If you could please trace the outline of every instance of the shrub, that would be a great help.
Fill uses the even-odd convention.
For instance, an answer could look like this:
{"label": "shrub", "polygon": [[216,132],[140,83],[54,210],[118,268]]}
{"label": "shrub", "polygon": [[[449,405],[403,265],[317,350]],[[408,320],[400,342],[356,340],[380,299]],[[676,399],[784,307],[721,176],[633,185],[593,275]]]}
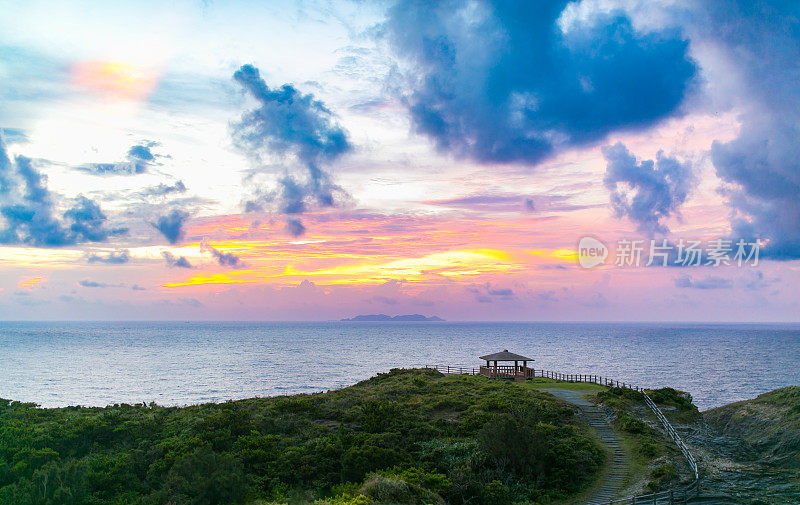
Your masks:
{"label": "shrub", "polygon": [[696,419],[700,416],[699,410],[692,402],[692,397],[690,393],[676,390],[672,388],[667,387],[654,390],[650,390],[647,392],[651,399],[657,404],[670,406],[675,408],[678,412],[680,420],[689,421]]}
{"label": "shrub", "polygon": [[510,501],[510,493],[508,487],[498,480],[493,480],[484,487],[484,494],[483,492],[484,503],[506,503]]}
{"label": "shrub", "polygon": [[669,463],[664,463],[654,468],[651,472],[651,477],[658,479],[671,479],[677,476],[677,474],[673,464]]}
{"label": "shrub", "polygon": [[395,450],[372,446],[364,446],[362,447],[353,447],[344,453],[342,460],[342,481],[359,482],[369,473],[378,470],[392,467],[402,463],[405,458]]}
{"label": "shrub", "polygon": [[641,437],[639,440],[638,450],[639,454],[647,458],[652,458],[660,455],[662,451],[662,447],[657,444],[652,438],[648,437]]}
{"label": "shrub", "polygon": [[231,455],[214,453],[209,447],[205,446],[179,460],[173,467],[169,473],[162,494],[164,502],[191,503],[199,505],[210,505],[222,503],[231,504],[239,503],[245,496],[247,492],[246,480],[241,464]]}
{"label": "shrub", "polygon": [[398,406],[394,403],[384,402],[376,400],[370,400],[365,402],[361,407],[362,413],[361,422],[361,426],[365,431],[375,433],[383,431],[389,428],[396,419],[398,413]]}
{"label": "shrub", "polygon": [[616,422],[618,427],[622,430],[632,434],[643,434],[649,430],[648,426],[642,421],[626,413],[622,412],[618,414]]}
{"label": "shrub", "polygon": [[378,502],[393,503],[412,503],[412,493],[408,484],[400,478],[395,476],[384,476],[379,474],[375,474],[365,481],[361,489],[362,493],[367,496]]}

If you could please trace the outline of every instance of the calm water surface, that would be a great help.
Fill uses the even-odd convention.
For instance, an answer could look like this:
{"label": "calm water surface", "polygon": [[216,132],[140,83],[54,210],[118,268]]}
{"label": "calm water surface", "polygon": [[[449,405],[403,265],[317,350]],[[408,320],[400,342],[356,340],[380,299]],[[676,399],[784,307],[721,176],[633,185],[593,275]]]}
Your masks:
{"label": "calm water surface", "polygon": [[605,375],[647,387],[670,386],[690,392],[702,409],[744,399],[786,385],[800,385],[800,325],[597,324],[539,323],[268,323],[213,322],[183,323],[146,322],[124,323],[34,323],[0,322],[0,397],[52,406],[152,402],[171,405],[327,390],[348,385],[392,368],[439,364],[479,366],[477,356],[506,349],[535,358],[534,367],[576,373]]}

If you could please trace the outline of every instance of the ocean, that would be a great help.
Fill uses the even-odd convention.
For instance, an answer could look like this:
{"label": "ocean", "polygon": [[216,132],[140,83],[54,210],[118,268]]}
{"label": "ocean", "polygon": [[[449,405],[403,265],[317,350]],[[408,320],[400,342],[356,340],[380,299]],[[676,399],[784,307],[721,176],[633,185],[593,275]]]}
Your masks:
{"label": "ocean", "polygon": [[800,325],[592,323],[473,323],[219,322],[0,322],[0,398],[34,403],[47,407],[75,405],[100,406],[117,403],[155,402],[162,405],[182,405],[254,397],[323,391],[346,386],[393,368],[443,364],[473,368],[481,364],[478,356],[506,349],[536,359],[532,364],[537,369],[601,375],[646,387],[668,386],[690,392],[701,410],[748,398],[779,387],[800,384]]}

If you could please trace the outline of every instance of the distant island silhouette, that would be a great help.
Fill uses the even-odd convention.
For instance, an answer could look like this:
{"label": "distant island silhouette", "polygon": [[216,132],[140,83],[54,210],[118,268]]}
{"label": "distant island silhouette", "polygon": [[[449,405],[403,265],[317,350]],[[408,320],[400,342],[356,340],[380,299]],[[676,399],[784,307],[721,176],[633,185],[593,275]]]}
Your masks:
{"label": "distant island silhouette", "polygon": [[436,316],[427,317],[423,315],[417,314],[398,315],[393,317],[385,314],[374,314],[370,315],[358,315],[354,317],[341,319],[340,321],[350,322],[369,321],[367,322],[382,321],[412,321],[417,322],[421,321],[426,322],[444,321],[445,320]]}

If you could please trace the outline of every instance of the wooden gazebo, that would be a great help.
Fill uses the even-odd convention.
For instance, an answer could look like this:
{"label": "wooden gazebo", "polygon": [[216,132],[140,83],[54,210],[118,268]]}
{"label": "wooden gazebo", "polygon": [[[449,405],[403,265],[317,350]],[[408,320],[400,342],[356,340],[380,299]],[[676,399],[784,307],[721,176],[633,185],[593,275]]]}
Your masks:
{"label": "wooden gazebo", "polygon": [[[525,381],[528,377],[533,377],[534,369],[527,367],[527,363],[534,361],[534,359],[510,352],[506,349],[501,352],[478,357],[486,362],[486,366],[480,366],[480,374],[490,378],[504,378]],[[513,361],[513,365],[498,365],[498,363],[509,363]]]}

